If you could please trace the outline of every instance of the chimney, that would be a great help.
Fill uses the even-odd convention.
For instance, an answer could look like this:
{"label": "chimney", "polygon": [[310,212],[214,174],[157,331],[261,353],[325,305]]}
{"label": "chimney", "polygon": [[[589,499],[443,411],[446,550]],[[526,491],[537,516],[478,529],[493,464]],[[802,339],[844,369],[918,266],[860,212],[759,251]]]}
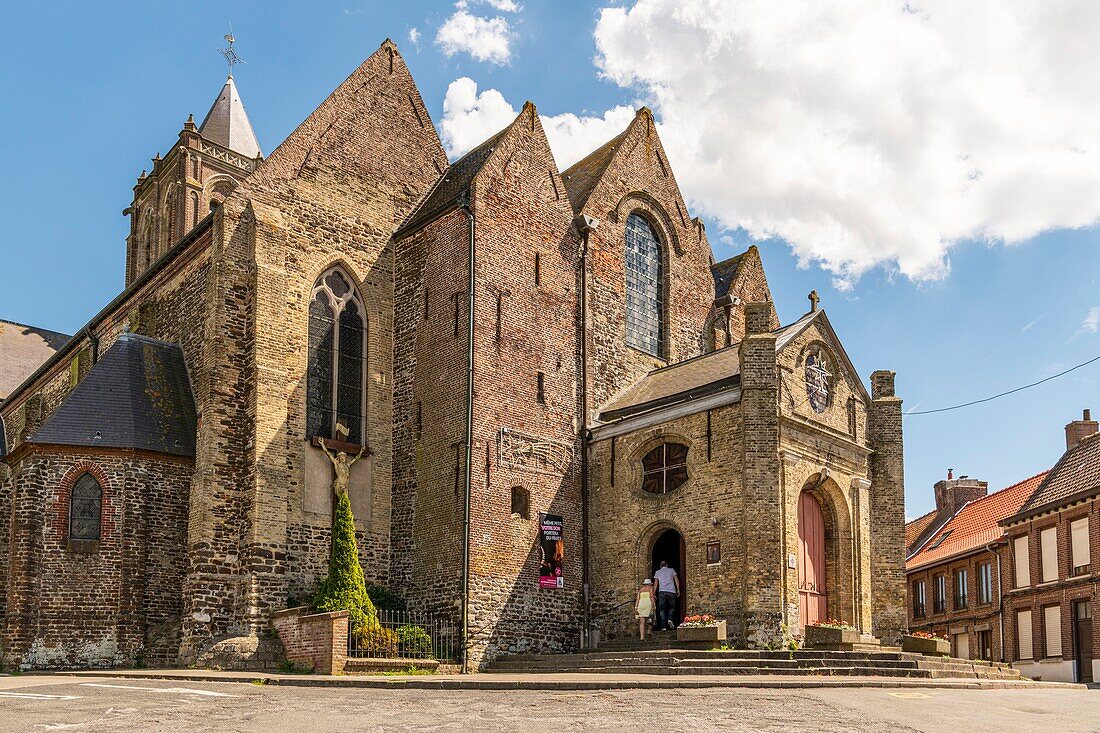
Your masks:
{"label": "chimney", "polygon": [[1090,409],[1084,409],[1082,419],[1071,422],[1065,426],[1066,442],[1067,451],[1072,449],[1085,439],[1097,433],[1100,428],[1100,423],[1091,419],[1091,413]]}
{"label": "chimney", "polygon": [[988,494],[988,483],[967,476],[963,476],[957,479],[953,478],[953,469],[949,469],[947,479],[937,482],[934,486],[934,490],[937,512],[943,513],[947,516],[951,516],[967,502],[979,499]]}

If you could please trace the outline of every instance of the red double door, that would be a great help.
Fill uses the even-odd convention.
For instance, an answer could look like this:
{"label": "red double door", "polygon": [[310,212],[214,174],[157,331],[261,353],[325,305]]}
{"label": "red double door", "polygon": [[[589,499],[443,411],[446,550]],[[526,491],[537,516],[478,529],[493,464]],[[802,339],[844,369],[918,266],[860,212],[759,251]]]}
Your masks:
{"label": "red double door", "polygon": [[815,496],[807,491],[802,491],[798,503],[798,554],[797,558],[800,616],[803,626],[827,619],[827,600],[825,554],[825,525],[821,507]]}

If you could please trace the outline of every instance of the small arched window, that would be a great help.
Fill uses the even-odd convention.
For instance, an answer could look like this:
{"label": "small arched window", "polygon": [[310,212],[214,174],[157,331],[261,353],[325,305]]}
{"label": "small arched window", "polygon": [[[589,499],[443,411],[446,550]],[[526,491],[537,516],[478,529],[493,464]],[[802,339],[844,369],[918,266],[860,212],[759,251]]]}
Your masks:
{"label": "small arched window", "polygon": [[333,268],[321,276],[313,290],[309,310],[307,381],[307,437],[333,438],[359,444],[364,444],[366,404],[365,333],[365,307],[351,279],[339,268]]}
{"label": "small arched window", "polygon": [[640,214],[632,214],[627,217],[625,239],[626,318],[626,345],[659,357],[664,353],[665,331],[663,319],[663,300],[664,282],[663,261],[661,244],[649,222]]}
{"label": "small arched window", "polygon": [[200,219],[200,209],[199,196],[197,192],[192,191],[190,194],[190,201],[192,212],[192,227],[196,226]]}
{"label": "small arched window", "polygon": [[102,498],[102,489],[99,483],[91,473],[84,473],[75,482],[70,492],[69,515],[69,539],[97,541],[100,537]]}
{"label": "small arched window", "polygon": [[643,476],[642,489],[648,493],[663,494],[676,490],[688,480],[687,463],[688,446],[671,442],[661,444],[648,452],[642,459]]}
{"label": "small arched window", "polygon": [[524,488],[520,486],[514,486],[511,490],[511,514],[519,517],[525,519],[529,518],[529,492]]}

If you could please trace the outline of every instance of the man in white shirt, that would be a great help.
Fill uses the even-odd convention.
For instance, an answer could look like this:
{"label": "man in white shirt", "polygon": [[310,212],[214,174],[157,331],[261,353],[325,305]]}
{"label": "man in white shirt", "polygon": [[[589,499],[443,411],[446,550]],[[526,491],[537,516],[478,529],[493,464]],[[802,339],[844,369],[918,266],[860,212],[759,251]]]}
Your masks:
{"label": "man in white shirt", "polygon": [[667,561],[661,560],[659,569],[654,573],[654,583],[656,587],[657,595],[658,617],[657,630],[675,628],[674,622],[677,598],[680,594],[680,588],[677,573],[673,568],[669,567]]}

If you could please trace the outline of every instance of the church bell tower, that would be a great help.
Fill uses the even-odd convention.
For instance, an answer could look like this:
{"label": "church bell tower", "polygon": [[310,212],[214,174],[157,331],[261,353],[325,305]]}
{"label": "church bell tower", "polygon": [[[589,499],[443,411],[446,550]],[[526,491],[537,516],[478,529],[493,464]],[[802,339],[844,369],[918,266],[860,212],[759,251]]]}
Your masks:
{"label": "church bell tower", "polygon": [[162,157],[159,153],[152,159],[152,172],[142,171],[135,184],[133,202],[123,213],[130,217],[130,233],[127,238],[126,281],[127,287],[187,234],[233,191],[239,182],[256,168],[263,155],[237,89],[232,72],[233,66],[240,62],[233,48],[234,36],[226,35],[227,48],[222,50],[229,64],[228,77],[202,122],[198,126],[190,114],[179,134],[177,144]]}

